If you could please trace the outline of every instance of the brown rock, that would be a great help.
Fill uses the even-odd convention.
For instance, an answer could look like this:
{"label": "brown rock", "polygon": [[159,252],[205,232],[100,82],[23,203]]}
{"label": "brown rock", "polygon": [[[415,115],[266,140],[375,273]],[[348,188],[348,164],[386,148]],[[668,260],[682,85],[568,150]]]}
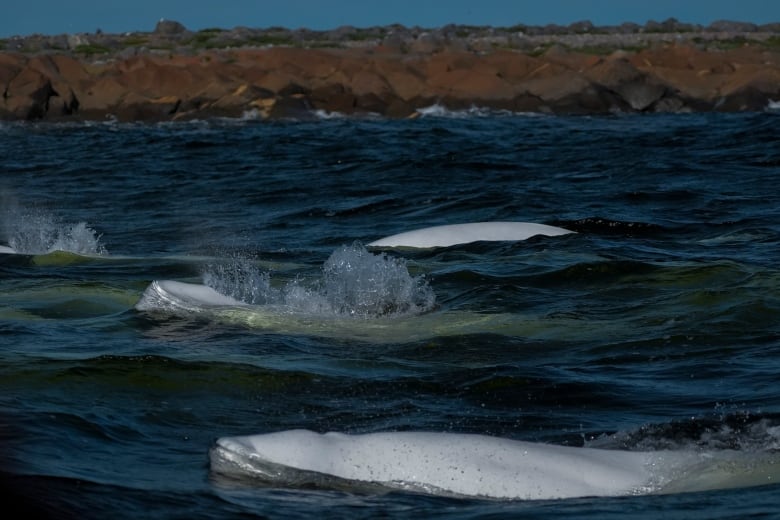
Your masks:
{"label": "brown rock", "polygon": [[478,54],[443,37],[426,53],[408,53],[409,45],[384,50],[369,46],[352,49],[307,49],[288,47],[212,51],[189,55],[155,55],[141,51],[123,60],[118,53],[99,62],[60,53],[29,55],[0,53],[0,117],[9,119],[46,118],[102,119],[110,115],[124,119],[176,119],[218,116],[240,116],[250,111],[264,117],[305,117],[308,111],[317,109],[347,113],[375,112],[390,117],[409,117],[418,108],[438,102],[455,109],[477,105],[521,111],[541,111],[561,113],[606,113],[612,111],[761,110],[769,99],[780,99],[780,52],[748,46],[726,51],[705,51],[692,46],[670,45],[656,47],[636,53],[620,51],[608,56],[594,56],[554,46],[537,58],[511,50],[487,50]]}
{"label": "brown rock", "polygon": [[545,61],[563,66],[576,72],[581,73],[590,68],[602,62],[602,58],[595,55],[584,54],[577,52],[569,51],[559,45],[553,45],[543,55]]}
{"label": "brown rock", "polygon": [[668,87],[650,75],[640,71],[627,60],[621,58],[605,60],[590,68],[584,73],[586,77],[596,84],[616,94],[624,100],[626,104],[636,111],[642,111],[646,110],[663,97],[667,91]]}
{"label": "brown rock", "polygon": [[180,101],[176,96],[165,96],[157,98],[150,98],[134,92],[130,92],[122,97],[121,102],[113,107],[112,115],[121,121],[158,121],[168,119],[174,114],[178,108]]}
{"label": "brown rock", "polygon": [[346,90],[343,84],[337,83],[319,86],[312,90],[310,96],[312,104],[315,109],[331,112],[337,112],[345,114],[349,114],[353,113],[357,105],[357,100],[354,94],[350,91]]}
{"label": "brown rock", "polygon": [[657,67],[680,70],[692,70],[698,73],[705,71],[713,74],[730,73],[734,70],[730,54],[717,52],[705,52],[689,46],[667,46],[667,47],[644,50],[627,58],[634,66],[641,70],[646,70]]}
{"label": "brown rock", "polygon": [[590,82],[585,79],[582,75],[571,71],[563,71],[559,74],[534,77],[522,82],[521,85],[526,92],[541,99],[548,104],[553,104],[565,98],[570,98],[590,87]]}
{"label": "brown rock", "polygon": [[129,91],[148,97],[156,97],[174,95],[179,95],[188,90],[196,83],[191,72],[186,68],[179,66],[175,63],[162,63],[158,60],[145,56],[137,56],[121,62],[117,67],[119,74],[116,80],[127,87]]}
{"label": "brown rock", "polygon": [[770,100],[780,99],[780,71],[776,68],[771,69],[757,65],[745,65],[738,70],[721,88],[722,97],[715,109],[729,111],[763,110]]}
{"label": "brown rock", "polygon": [[388,58],[376,60],[375,65],[377,73],[382,76],[389,87],[401,100],[408,101],[424,94],[428,89],[425,76],[413,62]]}
{"label": "brown rock", "polygon": [[3,94],[3,110],[12,118],[29,120],[44,118],[49,110],[49,100],[58,94],[54,89],[49,78],[32,67],[26,66],[8,83]]}

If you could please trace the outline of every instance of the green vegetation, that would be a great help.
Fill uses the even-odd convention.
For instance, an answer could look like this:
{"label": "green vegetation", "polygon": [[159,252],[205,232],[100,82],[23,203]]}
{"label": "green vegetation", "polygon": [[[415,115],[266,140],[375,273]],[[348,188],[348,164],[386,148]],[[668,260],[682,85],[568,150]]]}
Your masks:
{"label": "green vegetation", "polygon": [[780,36],[771,36],[762,42],[763,45],[770,48],[780,48]]}
{"label": "green vegetation", "polygon": [[223,48],[231,46],[231,44],[224,41],[216,40],[215,42],[215,38],[225,31],[219,28],[208,28],[199,31],[189,40],[183,43],[191,46],[196,49],[206,49]]}
{"label": "green vegetation", "polygon": [[742,47],[751,42],[742,36],[738,36],[727,40],[716,40],[712,42],[715,48],[722,50],[731,50]]}
{"label": "green vegetation", "polygon": [[251,36],[245,39],[237,40],[230,40],[217,38],[220,34],[226,32],[220,29],[204,29],[195,34],[186,44],[191,46],[196,49],[217,49],[246,46],[287,45],[291,45],[295,42],[290,35],[284,34],[263,34]]}
{"label": "green vegetation", "polygon": [[273,46],[282,45],[291,45],[295,43],[292,37],[288,35],[281,35],[265,34],[250,37],[246,40],[246,44],[260,46],[269,45]]}
{"label": "green vegetation", "polygon": [[110,49],[104,46],[96,44],[84,44],[76,46],[74,52],[79,54],[83,54],[87,56],[92,56],[98,54],[105,54],[110,52]]}
{"label": "green vegetation", "polygon": [[7,40],[5,39],[0,39],[0,50],[4,50],[7,44]]}
{"label": "green vegetation", "polygon": [[754,45],[772,47],[774,43],[770,40],[775,40],[774,45],[780,44],[780,37],[772,37],[764,41],[749,39],[742,36],[737,36],[727,39],[707,39],[700,37],[691,38],[691,42],[709,49],[714,49],[726,51],[737,49],[749,45]]}
{"label": "green vegetation", "polygon": [[211,41],[217,33],[212,32],[208,31],[199,31],[186,43],[196,48],[211,48],[215,43]]}
{"label": "green vegetation", "polygon": [[360,31],[355,33],[349,34],[345,37],[349,40],[354,41],[365,41],[378,39],[382,39],[383,35],[375,32],[367,31]]}
{"label": "green vegetation", "polygon": [[124,38],[121,42],[123,46],[128,47],[142,46],[148,42],[148,37],[138,34],[134,34]]}

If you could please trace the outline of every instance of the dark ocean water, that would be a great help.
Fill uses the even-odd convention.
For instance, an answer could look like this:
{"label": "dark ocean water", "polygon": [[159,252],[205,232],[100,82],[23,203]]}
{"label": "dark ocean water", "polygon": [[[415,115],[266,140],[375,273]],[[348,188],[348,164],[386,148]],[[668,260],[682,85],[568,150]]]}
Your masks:
{"label": "dark ocean water", "polygon": [[[772,113],[574,117],[537,117],[470,113],[405,120],[219,121],[172,124],[6,124],[0,127],[0,242],[27,254],[0,256],[0,466],[3,488],[12,500],[57,518],[435,517],[689,518],[766,517],[780,514],[780,384],[780,116]],[[353,433],[404,431],[475,433],[533,442],[636,451],[734,452],[756,462],[740,466],[752,483],[696,492],[551,500],[492,500],[343,485],[296,485],[225,476],[211,470],[209,453],[217,438],[299,429]],[[369,251],[363,245],[386,235],[434,225],[496,220],[549,223],[578,233],[513,242],[480,242],[438,249]],[[271,317],[236,319],[217,313],[135,309],[154,280],[205,283],[239,300],[282,311]],[[329,271],[334,254],[386,276],[367,292],[385,298],[401,282],[412,288],[377,307],[365,306],[354,274]]]}

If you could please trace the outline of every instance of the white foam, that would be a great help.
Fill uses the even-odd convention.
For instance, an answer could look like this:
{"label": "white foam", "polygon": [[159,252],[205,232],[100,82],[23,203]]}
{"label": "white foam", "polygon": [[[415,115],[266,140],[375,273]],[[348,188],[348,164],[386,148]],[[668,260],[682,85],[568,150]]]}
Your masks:
{"label": "white foam", "polygon": [[423,117],[432,117],[458,119],[462,119],[478,117],[502,117],[513,116],[536,117],[545,117],[544,114],[528,112],[515,112],[504,109],[495,109],[487,107],[482,107],[473,105],[466,109],[450,109],[438,103],[426,107],[422,107],[415,111]]}
{"label": "white foam", "polygon": [[243,111],[241,116],[240,116],[239,120],[251,121],[263,119],[262,113],[256,108],[251,108],[253,109]]}
{"label": "white foam", "polygon": [[311,112],[316,118],[325,120],[336,119],[343,119],[346,117],[345,114],[335,111],[329,111],[322,109],[316,109]]}

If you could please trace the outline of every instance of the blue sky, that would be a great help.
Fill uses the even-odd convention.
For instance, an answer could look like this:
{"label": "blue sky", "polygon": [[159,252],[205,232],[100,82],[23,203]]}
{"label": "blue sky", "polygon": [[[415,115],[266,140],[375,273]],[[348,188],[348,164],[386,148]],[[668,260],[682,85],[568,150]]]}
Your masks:
{"label": "blue sky", "polygon": [[522,23],[533,25],[555,23],[563,25],[582,20],[589,20],[598,25],[614,25],[629,21],[642,24],[649,20],[661,21],[673,16],[681,21],[706,25],[716,20],[737,20],[757,23],[780,22],[780,0],[220,0],[138,0],[128,1],[106,0],[8,0],[0,10],[0,38],[16,35],[92,32],[99,28],[105,32],[151,31],[159,18],[179,21],[193,31],[209,27],[232,28],[236,26],[260,27],[281,26],[291,28],[329,29],[344,25],[362,27],[400,23],[407,26],[438,27],[449,23],[506,26]]}

